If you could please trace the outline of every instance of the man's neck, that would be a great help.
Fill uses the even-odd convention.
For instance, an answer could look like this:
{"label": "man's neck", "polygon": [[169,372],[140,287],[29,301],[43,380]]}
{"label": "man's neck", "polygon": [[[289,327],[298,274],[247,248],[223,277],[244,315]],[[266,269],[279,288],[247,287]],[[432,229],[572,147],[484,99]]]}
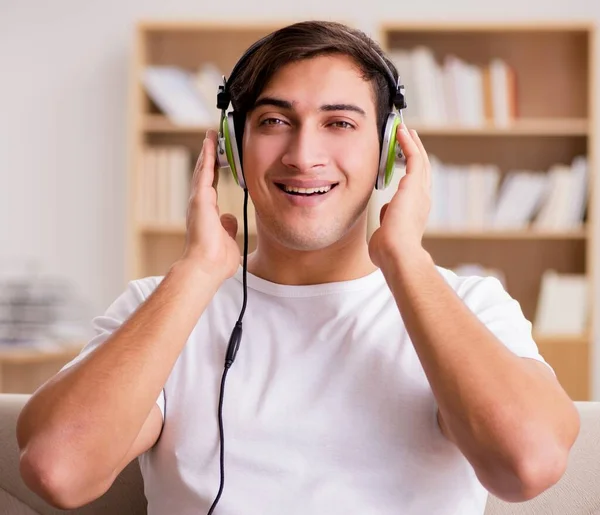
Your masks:
{"label": "man's neck", "polygon": [[271,241],[266,237],[259,237],[257,249],[248,256],[248,272],[261,278],[278,284],[301,285],[319,284],[351,280],[366,276],[377,269],[370,259],[366,238],[363,232],[362,237],[351,236],[326,248],[313,251],[300,251],[288,248]]}

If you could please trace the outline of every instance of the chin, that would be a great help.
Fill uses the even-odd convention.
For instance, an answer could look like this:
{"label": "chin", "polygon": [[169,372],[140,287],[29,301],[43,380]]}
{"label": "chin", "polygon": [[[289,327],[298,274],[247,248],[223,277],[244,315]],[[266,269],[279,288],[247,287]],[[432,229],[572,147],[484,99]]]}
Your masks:
{"label": "chin", "polygon": [[268,224],[262,224],[265,231],[269,233],[270,238],[274,240],[280,245],[286,248],[299,251],[318,251],[329,247],[341,240],[348,234],[350,227],[346,227],[338,220],[307,226],[296,227],[285,224],[280,220],[275,220]]}

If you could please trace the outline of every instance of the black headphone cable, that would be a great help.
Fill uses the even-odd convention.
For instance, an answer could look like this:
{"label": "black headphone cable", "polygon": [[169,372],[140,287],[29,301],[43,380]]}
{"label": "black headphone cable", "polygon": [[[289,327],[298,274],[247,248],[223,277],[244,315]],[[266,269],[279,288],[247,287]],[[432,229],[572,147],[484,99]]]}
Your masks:
{"label": "black headphone cable", "polygon": [[242,319],[246,310],[247,300],[247,265],[248,243],[248,222],[247,217],[248,195],[248,190],[244,187],[244,209],[243,216],[244,234],[243,257],[243,301],[241,310],[237,321],[229,339],[221,382],[218,409],[218,417],[220,441],[220,484],[218,492],[207,515],[212,515],[223,492],[225,475],[224,474],[224,450],[223,407],[225,383],[228,371],[235,359],[242,337]]}

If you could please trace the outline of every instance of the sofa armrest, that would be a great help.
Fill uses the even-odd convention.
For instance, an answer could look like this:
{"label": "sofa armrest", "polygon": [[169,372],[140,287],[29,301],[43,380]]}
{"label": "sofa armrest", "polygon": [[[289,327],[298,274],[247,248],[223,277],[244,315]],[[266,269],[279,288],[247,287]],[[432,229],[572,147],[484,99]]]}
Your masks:
{"label": "sofa armrest", "polygon": [[580,433],[571,451],[566,472],[559,482],[532,500],[521,503],[506,503],[490,495],[485,515],[544,515],[555,514],[586,515],[600,513],[600,453],[600,402],[575,402],[580,415],[581,425]]}
{"label": "sofa armrest", "polygon": [[35,511],[28,506],[5,490],[0,486],[0,514],[21,515],[40,515]]}

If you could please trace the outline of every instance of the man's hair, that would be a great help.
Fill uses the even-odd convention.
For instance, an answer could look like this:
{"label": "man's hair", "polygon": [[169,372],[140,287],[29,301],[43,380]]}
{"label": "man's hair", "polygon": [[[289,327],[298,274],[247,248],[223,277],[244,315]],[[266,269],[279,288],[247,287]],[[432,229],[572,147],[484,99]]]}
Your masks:
{"label": "man's hair", "polygon": [[259,96],[276,71],[287,64],[305,59],[325,55],[345,55],[353,59],[365,80],[370,81],[373,87],[376,106],[378,133],[382,142],[384,124],[392,107],[389,81],[385,78],[386,73],[375,53],[380,55],[389,67],[395,79],[398,75],[395,65],[386,57],[379,44],[360,31],[337,22],[325,21],[303,21],[282,28],[276,31],[253,53],[236,74],[229,86],[233,108],[240,116],[240,122],[245,121],[245,116],[253,107]]}

